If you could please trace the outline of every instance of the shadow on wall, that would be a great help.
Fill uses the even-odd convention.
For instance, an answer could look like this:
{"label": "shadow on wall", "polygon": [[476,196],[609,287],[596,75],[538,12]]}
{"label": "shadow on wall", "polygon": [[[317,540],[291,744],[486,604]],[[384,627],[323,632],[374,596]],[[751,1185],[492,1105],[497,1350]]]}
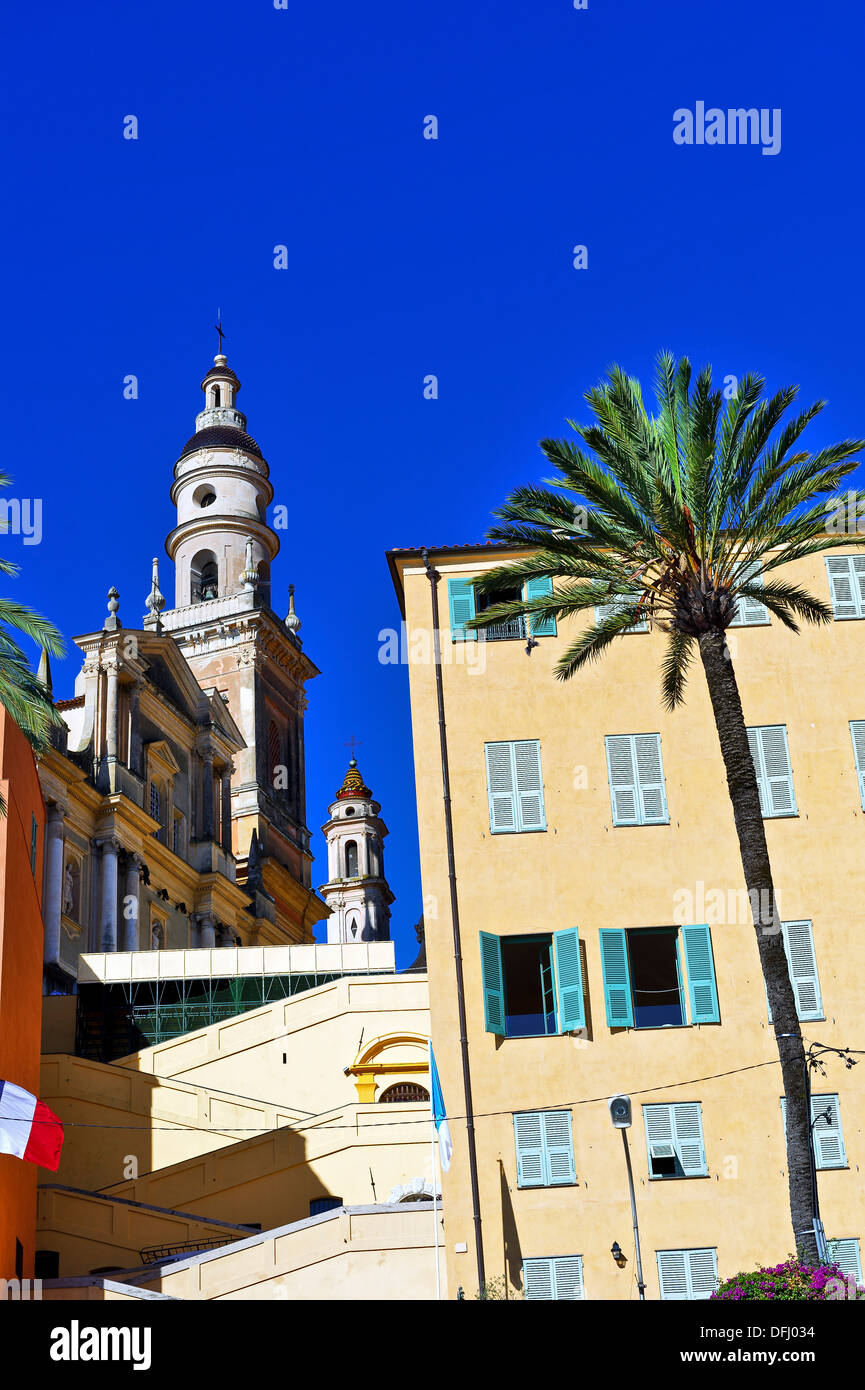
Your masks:
{"label": "shadow on wall", "polygon": [[502,1161],[499,1159],[500,1175],[504,1263],[509,1297],[511,1289],[522,1290],[522,1269],[523,1259],[510,1194],[510,1190]]}

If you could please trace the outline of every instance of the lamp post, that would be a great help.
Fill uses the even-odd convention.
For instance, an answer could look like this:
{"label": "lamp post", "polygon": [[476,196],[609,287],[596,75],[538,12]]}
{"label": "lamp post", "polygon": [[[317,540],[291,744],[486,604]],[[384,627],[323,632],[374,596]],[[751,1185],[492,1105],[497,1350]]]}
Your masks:
{"label": "lamp post", "polygon": [[[621,1129],[626,1163],[633,1228],[634,1232],[638,1290],[640,1300],[645,1301],[645,1284],[643,1280],[638,1224],[632,1168],[626,1131],[631,1126],[632,1120],[631,1101],[627,1095],[617,1095],[610,1099],[609,1104],[611,1119],[614,1128]],[[618,1264],[616,1254],[617,1242],[612,1252]]]}

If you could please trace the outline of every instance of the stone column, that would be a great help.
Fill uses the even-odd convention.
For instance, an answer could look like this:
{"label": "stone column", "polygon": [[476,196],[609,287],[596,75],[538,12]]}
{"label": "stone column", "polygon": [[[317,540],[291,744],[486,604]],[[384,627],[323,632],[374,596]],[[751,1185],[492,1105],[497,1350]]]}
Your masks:
{"label": "stone column", "polygon": [[140,891],[140,860],[137,855],[129,854],[126,861],[123,914],[122,951],[139,951]]}
{"label": "stone column", "polygon": [[107,668],[106,732],[106,760],[108,772],[108,785],[112,791],[116,789],[116,769],[118,746],[118,678],[119,666],[117,662],[111,662]]}
{"label": "stone column", "polygon": [[210,840],[214,838],[213,776],[213,751],[208,747],[202,750],[202,806],[203,822],[201,839]]}
{"label": "stone column", "polygon": [[221,772],[221,791],[220,795],[221,823],[221,839],[222,847],[229,855],[232,851],[231,802],[231,781],[232,767],[229,763]]}
{"label": "stone column", "polygon": [[208,913],[199,915],[199,947],[206,949],[211,948],[215,946],[215,920],[212,914]]}
{"label": "stone column", "polygon": [[61,931],[61,918],[63,895],[64,863],[64,835],[63,831],[65,806],[59,802],[48,806],[46,833],[44,919],[44,959],[47,964],[59,962]]}
{"label": "stone column", "polygon": [[105,952],[115,952],[117,948],[117,908],[119,843],[110,837],[102,842],[101,904],[100,909],[100,951]]}

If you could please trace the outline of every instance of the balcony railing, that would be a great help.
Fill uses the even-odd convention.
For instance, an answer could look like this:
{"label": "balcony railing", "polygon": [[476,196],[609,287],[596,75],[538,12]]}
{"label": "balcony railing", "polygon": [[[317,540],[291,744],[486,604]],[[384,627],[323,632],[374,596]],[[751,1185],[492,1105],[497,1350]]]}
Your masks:
{"label": "balcony railing", "polygon": [[489,626],[480,630],[487,641],[522,640],[526,639],[526,621],[524,617],[518,616]]}

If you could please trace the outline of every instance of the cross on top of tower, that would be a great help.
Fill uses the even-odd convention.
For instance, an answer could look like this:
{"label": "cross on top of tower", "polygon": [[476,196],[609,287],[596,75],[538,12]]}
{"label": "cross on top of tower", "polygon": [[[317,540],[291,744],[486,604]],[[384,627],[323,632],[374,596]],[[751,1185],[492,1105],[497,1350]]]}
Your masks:
{"label": "cross on top of tower", "polygon": [[218,335],[218,341],[219,345],[218,350],[219,354],[222,355],[222,340],[225,335],[222,326],[221,313],[221,309],[218,309],[217,317],[217,321],[215,328]]}
{"label": "cross on top of tower", "polygon": [[356,764],[355,749],[357,746],[361,746],[361,741],[356,739],[354,736],[350,736],[349,740],[345,742],[344,746],[351,748],[351,761]]}

